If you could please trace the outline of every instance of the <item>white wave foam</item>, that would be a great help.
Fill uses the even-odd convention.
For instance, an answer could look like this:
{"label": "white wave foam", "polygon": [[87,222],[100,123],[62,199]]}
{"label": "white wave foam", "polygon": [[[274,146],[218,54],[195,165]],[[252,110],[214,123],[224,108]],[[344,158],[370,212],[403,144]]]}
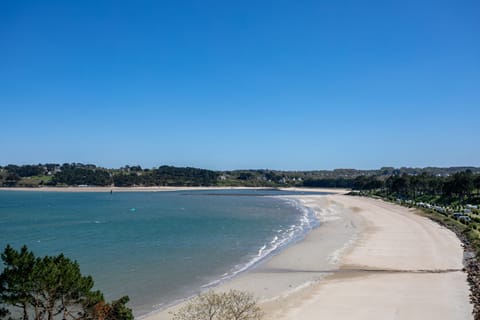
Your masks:
{"label": "white wave foam", "polygon": [[262,245],[262,247],[258,250],[256,255],[251,258],[247,263],[241,265],[237,265],[229,272],[221,276],[217,279],[202,286],[203,289],[213,287],[249,269],[270,256],[277,253],[288,245],[296,242],[304,238],[309,231],[319,226],[320,222],[314,210],[304,206],[300,200],[280,197],[277,197],[293,207],[302,213],[298,224],[292,224],[285,230],[282,229],[274,230],[278,233],[272,239],[272,240]]}
{"label": "white wave foam", "polygon": [[[260,247],[256,255],[251,258],[247,263],[234,266],[231,271],[223,274],[217,279],[201,286],[201,291],[214,287],[225,281],[230,279],[243,272],[251,268],[268,257],[277,253],[282,249],[289,245],[299,241],[304,238],[309,231],[319,226],[321,222],[314,210],[304,206],[300,200],[281,197],[275,197],[284,201],[302,213],[298,224],[289,225],[289,228],[273,230],[276,234],[272,239]],[[158,311],[188,300],[196,295],[196,294],[177,300],[167,304],[161,303],[153,306],[154,310],[147,314],[143,315],[137,318],[142,319],[158,312]],[[300,287],[311,285],[309,282],[301,286],[293,289],[290,293],[302,288]]]}

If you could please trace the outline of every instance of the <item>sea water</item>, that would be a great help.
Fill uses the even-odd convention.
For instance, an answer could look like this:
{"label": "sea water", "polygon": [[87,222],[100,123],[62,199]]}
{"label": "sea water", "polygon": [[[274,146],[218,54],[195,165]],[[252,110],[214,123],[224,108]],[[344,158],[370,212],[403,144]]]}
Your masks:
{"label": "sea water", "polygon": [[101,290],[109,301],[128,294],[135,315],[143,315],[197,293],[201,290],[215,285],[253,266],[290,243],[299,239],[318,223],[314,214],[294,201],[274,196],[291,194],[287,192],[248,190],[219,190],[213,191],[140,192],[87,192],[54,192],[0,191],[0,245],[1,251],[8,243],[18,250],[25,243],[37,256],[63,254],[79,262],[83,274],[92,275],[95,281],[95,288]]}

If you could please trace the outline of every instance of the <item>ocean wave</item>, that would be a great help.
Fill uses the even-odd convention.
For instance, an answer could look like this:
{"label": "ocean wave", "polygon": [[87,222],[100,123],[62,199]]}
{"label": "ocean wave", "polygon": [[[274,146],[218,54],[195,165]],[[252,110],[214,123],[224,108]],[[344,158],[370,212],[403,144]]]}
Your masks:
{"label": "ocean wave", "polygon": [[272,230],[277,233],[271,240],[263,244],[258,250],[256,254],[252,255],[248,262],[240,264],[234,266],[232,270],[224,274],[215,280],[212,281],[201,286],[202,289],[206,289],[214,287],[225,281],[230,279],[241,273],[250,269],[266,259],[276,254],[286,247],[303,239],[309,231],[319,226],[320,222],[317,217],[314,210],[304,206],[300,200],[281,197],[276,197],[285,203],[301,213],[301,214],[296,224],[292,224],[288,228]]}

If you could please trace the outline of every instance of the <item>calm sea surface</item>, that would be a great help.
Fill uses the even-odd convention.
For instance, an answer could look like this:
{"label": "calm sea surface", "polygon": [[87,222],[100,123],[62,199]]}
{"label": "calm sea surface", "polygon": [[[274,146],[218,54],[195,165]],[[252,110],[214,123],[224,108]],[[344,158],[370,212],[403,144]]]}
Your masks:
{"label": "calm sea surface", "polygon": [[32,192],[0,191],[0,250],[9,244],[18,249],[24,243],[39,256],[63,253],[80,263],[82,273],[93,275],[97,288],[104,292],[108,301],[128,294],[131,299],[129,306],[133,307],[135,315],[142,315],[196,293],[201,289],[215,284],[244,270],[293,241],[300,239],[305,233],[317,224],[313,214],[293,201],[284,200],[268,196],[293,194],[288,192],[243,190],[223,190],[222,191],[164,192],[73,193],[63,192]]}

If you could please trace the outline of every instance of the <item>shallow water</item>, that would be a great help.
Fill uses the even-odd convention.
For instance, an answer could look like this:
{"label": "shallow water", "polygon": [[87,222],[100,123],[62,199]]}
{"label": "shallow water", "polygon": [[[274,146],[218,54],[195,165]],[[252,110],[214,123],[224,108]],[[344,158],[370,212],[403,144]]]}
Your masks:
{"label": "shallow water", "polygon": [[292,194],[289,192],[242,190],[212,191],[88,193],[0,191],[0,247],[4,248],[8,243],[17,248],[25,244],[39,256],[62,253],[79,262],[83,273],[92,275],[97,286],[109,300],[129,294],[135,315],[141,315],[147,313],[197,292],[202,288],[213,285],[246,269],[300,237],[317,224],[313,214],[295,202],[268,196]]}

